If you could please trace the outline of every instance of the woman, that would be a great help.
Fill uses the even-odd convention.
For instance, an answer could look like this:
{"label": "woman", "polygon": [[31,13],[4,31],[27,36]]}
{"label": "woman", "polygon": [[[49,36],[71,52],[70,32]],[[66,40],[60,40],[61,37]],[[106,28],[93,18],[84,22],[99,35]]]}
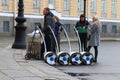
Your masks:
{"label": "woman", "polygon": [[60,34],[61,28],[60,30],[61,26],[61,22],[60,24],[59,19],[57,16],[52,17],[54,18],[55,24],[55,35],[58,43],[59,49],[60,51]]}
{"label": "woman", "polygon": [[75,26],[77,29],[80,37],[81,43],[82,51],[86,51],[87,47],[87,28],[89,24],[89,23],[86,19],[85,21],[85,17],[82,13],[82,15],[80,15],[80,20],[78,21],[77,22]]}
{"label": "woman", "polygon": [[93,20],[92,26],[90,30],[91,34],[90,40],[88,46],[88,53],[90,51],[91,47],[94,47],[95,53],[95,57],[93,61],[96,63],[97,61],[98,51],[98,47],[100,44],[100,26],[101,26],[99,21],[98,16],[95,15],[95,17],[94,15],[92,20]]}

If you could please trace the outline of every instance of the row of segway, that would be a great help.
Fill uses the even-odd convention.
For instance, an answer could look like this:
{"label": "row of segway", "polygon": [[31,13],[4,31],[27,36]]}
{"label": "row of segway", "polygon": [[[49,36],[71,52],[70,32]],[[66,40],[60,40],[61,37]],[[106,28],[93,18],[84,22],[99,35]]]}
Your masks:
{"label": "row of segway", "polygon": [[53,31],[49,25],[49,27],[54,37],[55,41],[57,45],[56,44],[57,48],[57,52],[56,53],[46,54],[44,56],[45,61],[49,64],[52,65],[60,64],[61,65],[67,65],[71,64],[74,65],[78,65],[83,64],[88,65],[92,64],[93,60],[93,55],[92,54],[88,52],[83,52],[85,51],[81,52],[81,48],[80,50],[81,46],[81,43],[80,38],[77,31],[75,27],[74,28],[76,35],[78,39],[79,51],[72,51],[71,48],[70,40],[65,28],[64,29],[64,25],[63,25],[61,26],[64,32],[68,42],[68,45],[69,51],[59,51],[58,48],[58,44],[55,36]]}
{"label": "row of segway", "polygon": [[[68,45],[69,51],[59,51],[58,44],[57,40],[53,31],[51,27],[49,25],[49,28],[51,31],[55,40],[56,46],[56,52],[48,51],[47,53],[46,45],[45,41],[44,36],[40,28],[37,26],[39,32],[43,40],[45,50],[44,54],[44,58],[45,62],[49,64],[50,65],[59,65],[57,64],[64,65],[71,65],[69,64],[75,65],[79,65],[81,64],[88,65],[92,64],[93,60],[93,55],[91,53],[87,52],[81,51],[81,43],[79,35],[77,30],[74,26],[74,30],[78,39],[79,51],[72,51],[71,48],[70,40],[65,28],[64,28],[65,26],[63,25],[61,26],[64,32],[68,42]],[[29,57],[27,56],[26,56],[27,58]]]}

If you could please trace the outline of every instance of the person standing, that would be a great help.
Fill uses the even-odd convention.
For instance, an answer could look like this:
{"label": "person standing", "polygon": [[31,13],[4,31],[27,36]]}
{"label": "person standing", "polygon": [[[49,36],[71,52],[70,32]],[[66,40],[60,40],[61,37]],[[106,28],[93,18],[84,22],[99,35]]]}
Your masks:
{"label": "person standing", "polygon": [[76,23],[75,27],[77,28],[81,42],[82,51],[86,51],[87,49],[87,28],[89,24],[89,23],[86,19],[85,21],[85,17],[82,13],[82,15],[80,15],[80,20]]}
{"label": "person standing", "polygon": [[44,17],[44,24],[43,31],[45,35],[45,39],[47,50],[48,51],[53,51],[53,47],[52,42],[53,44],[53,38],[50,28],[49,30],[49,25],[53,30],[54,31],[55,26],[55,22],[53,18],[53,16],[54,16],[52,12],[50,12],[50,9],[46,7],[46,9],[45,7],[43,11]]}
{"label": "person standing", "polygon": [[59,18],[56,16],[52,17],[54,18],[55,24],[55,34],[58,44],[59,50],[60,52],[60,33],[62,30],[61,25],[63,25],[59,22]]}
{"label": "person standing", "polygon": [[100,23],[97,15],[95,15],[94,17],[93,15],[92,21],[93,19],[92,24],[90,29],[91,35],[88,46],[88,50],[86,51],[90,52],[91,47],[94,47],[95,53],[95,57],[93,61],[93,62],[97,62],[98,51],[98,47],[100,44],[100,28],[101,24]]}

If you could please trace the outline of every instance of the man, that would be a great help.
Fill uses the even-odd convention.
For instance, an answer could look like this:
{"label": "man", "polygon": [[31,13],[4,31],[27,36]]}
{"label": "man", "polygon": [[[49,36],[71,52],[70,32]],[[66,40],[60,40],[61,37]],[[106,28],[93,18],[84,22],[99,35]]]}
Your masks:
{"label": "man", "polygon": [[54,32],[55,23],[53,17],[54,15],[51,13],[49,8],[44,8],[43,12],[44,18],[44,24],[43,31],[45,35],[45,39],[47,50],[48,51],[53,51],[53,45],[52,47],[53,42],[53,38],[51,37],[53,37],[51,32],[48,26],[50,26],[53,30]]}
{"label": "man", "polygon": [[85,16],[83,14],[81,15],[80,16],[80,20],[77,22],[75,27],[77,28],[81,42],[82,51],[86,51],[87,47],[87,27],[89,24],[89,22],[85,20]]}

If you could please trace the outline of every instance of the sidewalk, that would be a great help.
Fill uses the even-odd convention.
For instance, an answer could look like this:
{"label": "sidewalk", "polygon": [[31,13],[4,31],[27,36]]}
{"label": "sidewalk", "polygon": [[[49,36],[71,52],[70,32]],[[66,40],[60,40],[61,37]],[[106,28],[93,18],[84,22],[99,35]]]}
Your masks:
{"label": "sidewalk", "polygon": [[[120,41],[120,37],[115,37],[117,38],[113,37],[103,37],[102,36],[101,41]],[[71,43],[72,42],[76,42],[77,40],[78,39],[70,38]],[[67,42],[67,39],[61,39],[61,42]]]}
{"label": "sidewalk", "polygon": [[1,38],[0,43],[0,52],[1,50],[0,57],[0,79],[3,80],[78,80],[66,74],[51,66],[50,66],[43,61],[37,60],[30,60],[28,61],[24,59],[24,54],[26,53],[25,50],[11,49],[11,44],[13,43],[13,39],[11,38]]}

